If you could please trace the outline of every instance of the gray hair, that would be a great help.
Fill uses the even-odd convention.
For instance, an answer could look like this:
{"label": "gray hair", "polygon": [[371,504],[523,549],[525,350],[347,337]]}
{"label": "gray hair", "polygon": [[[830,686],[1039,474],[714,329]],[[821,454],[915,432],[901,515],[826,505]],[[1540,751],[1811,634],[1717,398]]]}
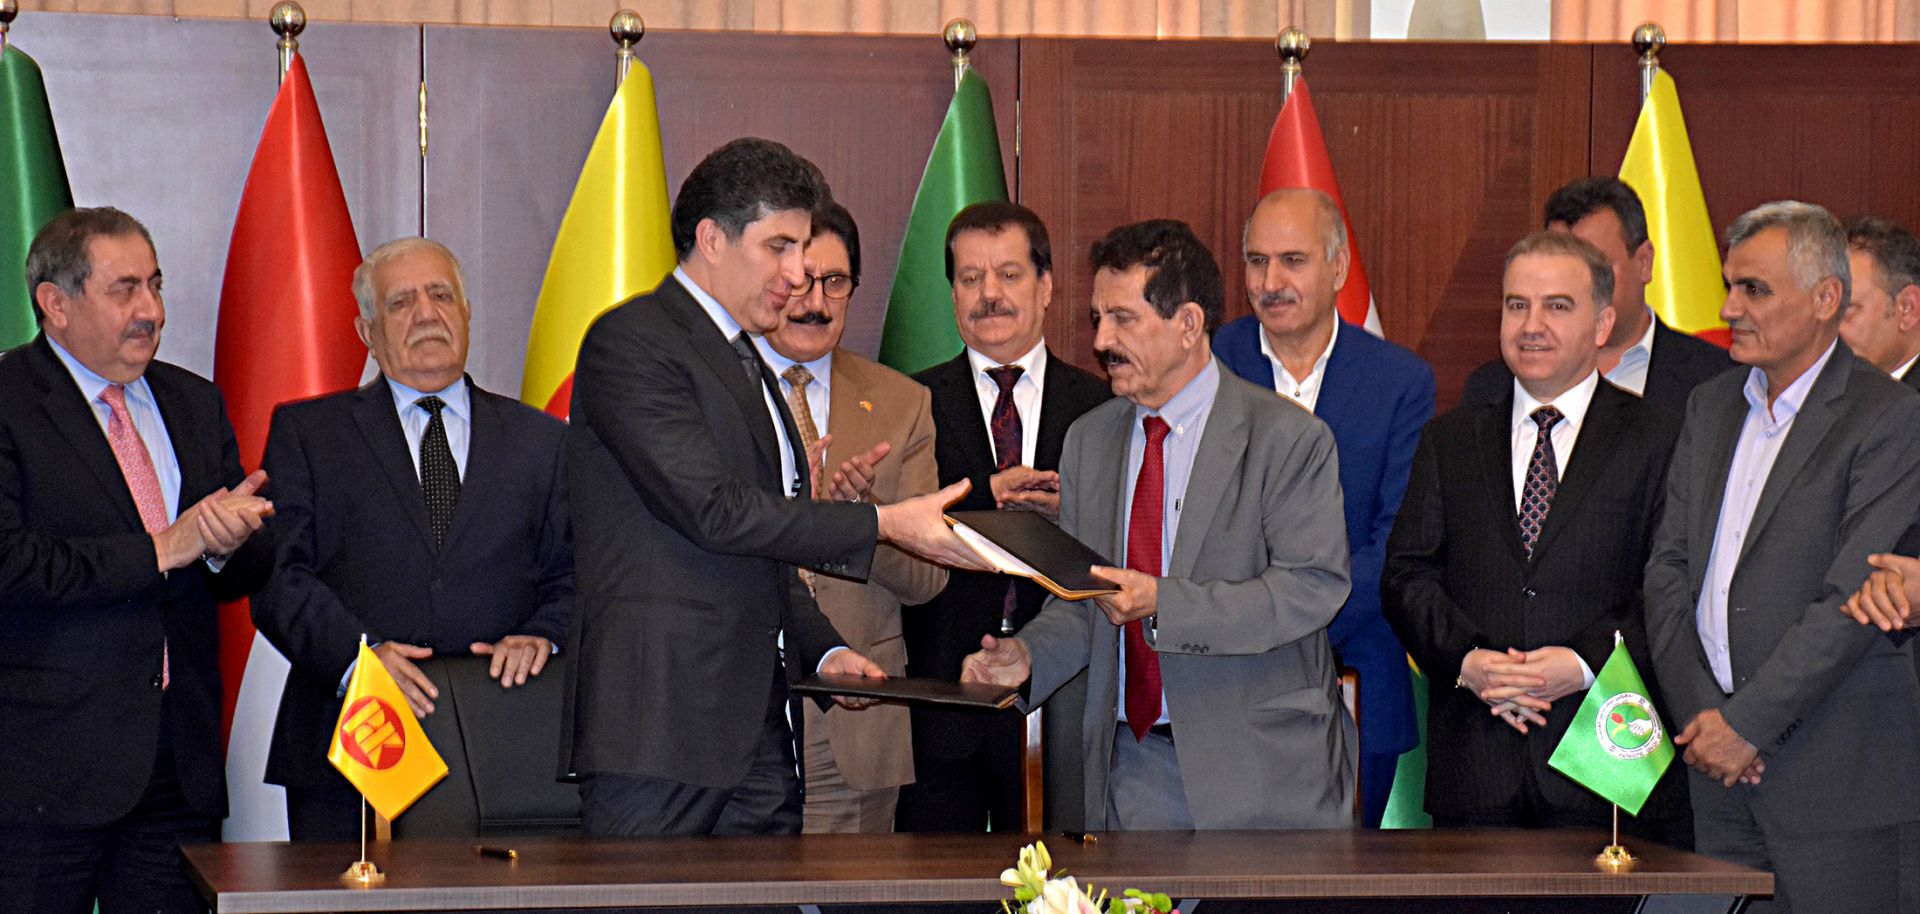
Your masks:
{"label": "gray hair", "polygon": [[1285,195],[1305,195],[1314,203],[1323,232],[1323,253],[1326,260],[1331,262],[1349,246],[1349,235],[1347,226],[1338,204],[1325,192],[1310,188],[1283,188],[1269,193],[1259,201],[1243,225],[1242,250],[1244,254],[1253,218],[1262,204]]}
{"label": "gray hair", "polygon": [[1527,236],[1511,248],[1506,256],[1503,274],[1519,257],[1531,255],[1566,256],[1579,260],[1586,266],[1590,275],[1592,296],[1596,312],[1611,306],[1614,292],[1614,276],[1611,265],[1604,254],[1589,242],[1568,232],[1541,230]]}
{"label": "gray hair", "polygon": [[1852,298],[1847,235],[1840,222],[1823,206],[1788,200],[1763,204],[1741,215],[1727,229],[1725,243],[1729,250],[1749,240],[1764,230],[1776,227],[1786,230],[1789,267],[1803,291],[1810,291],[1827,276],[1837,278],[1841,285],[1841,308]]}
{"label": "gray hair", "polygon": [[456,295],[465,303],[464,278],[460,264],[450,249],[436,241],[422,237],[403,237],[383,244],[372,250],[355,270],[352,279],[352,290],[358,306],[360,319],[370,323],[375,319],[379,303],[376,299],[377,291],[374,286],[373,274],[380,266],[417,251],[426,250],[440,254],[447,262],[451,270]]}

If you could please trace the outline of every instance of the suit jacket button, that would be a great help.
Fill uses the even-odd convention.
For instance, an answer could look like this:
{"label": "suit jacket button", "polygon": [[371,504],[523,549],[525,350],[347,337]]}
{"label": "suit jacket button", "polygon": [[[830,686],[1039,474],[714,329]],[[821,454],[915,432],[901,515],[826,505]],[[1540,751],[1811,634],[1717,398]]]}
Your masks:
{"label": "suit jacket button", "polygon": [[1522,588],[1521,594],[1526,598],[1531,599],[1537,597],[1538,593],[1536,589],[1530,586]]}
{"label": "suit jacket button", "polygon": [[158,691],[163,689],[163,677],[159,675],[154,675],[150,681],[150,685],[152,689]]}

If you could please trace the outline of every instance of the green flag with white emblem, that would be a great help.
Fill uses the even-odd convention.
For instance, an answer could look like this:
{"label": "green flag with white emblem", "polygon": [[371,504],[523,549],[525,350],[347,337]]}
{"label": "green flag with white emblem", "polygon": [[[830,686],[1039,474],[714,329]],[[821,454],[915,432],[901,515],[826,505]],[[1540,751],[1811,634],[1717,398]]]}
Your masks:
{"label": "green flag with white emblem", "polygon": [[1549,765],[1628,812],[1636,815],[1675,755],[1672,742],[1625,647],[1616,634],[1615,647],[1550,759]]}

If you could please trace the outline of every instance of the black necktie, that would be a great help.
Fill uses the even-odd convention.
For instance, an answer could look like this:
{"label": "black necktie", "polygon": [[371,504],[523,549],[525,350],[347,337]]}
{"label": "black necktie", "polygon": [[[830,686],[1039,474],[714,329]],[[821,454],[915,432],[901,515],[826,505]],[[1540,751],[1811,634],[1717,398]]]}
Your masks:
{"label": "black necktie", "polygon": [[1557,488],[1559,473],[1550,438],[1551,430],[1564,416],[1559,410],[1550,406],[1544,406],[1531,413],[1530,418],[1539,426],[1536,443],[1527,468],[1518,520],[1521,544],[1528,558],[1532,556]]}
{"label": "black necktie", "polygon": [[736,352],[749,379],[757,385],[763,383],[762,373],[762,361],[755,346],[744,331],[731,339],[731,344]]}
{"label": "black necktie", "polygon": [[451,452],[442,415],[446,403],[436,396],[425,396],[415,402],[431,416],[420,444],[420,475],[431,531],[436,549],[442,545],[451,524],[460,493],[461,483],[457,465]]}
{"label": "black necktie", "polygon": [[[998,394],[990,415],[989,428],[996,459],[996,470],[1004,470],[1023,463],[1023,432],[1022,421],[1014,400],[1013,389],[1025,370],[1019,366],[1000,366],[986,369],[987,374],[998,386]],[[1018,596],[1017,579],[1010,578],[1003,599],[1000,634],[1004,636],[1015,633],[1014,618],[1018,609]]]}

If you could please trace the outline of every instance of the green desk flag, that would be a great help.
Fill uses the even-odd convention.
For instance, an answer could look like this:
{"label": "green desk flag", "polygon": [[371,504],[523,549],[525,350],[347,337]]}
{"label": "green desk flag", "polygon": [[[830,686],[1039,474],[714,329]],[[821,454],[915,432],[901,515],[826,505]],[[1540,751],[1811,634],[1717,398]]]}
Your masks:
{"label": "green desk flag", "polygon": [[33,236],[55,215],[73,204],[40,71],[33,60],[11,43],[0,52],[0,351],[28,342],[38,331],[31,296],[25,282],[25,261]]}
{"label": "green desk flag", "polygon": [[962,346],[955,324],[950,286],[945,277],[945,234],[957,212],[976,202],[1009,200],[989,88],[979,76],[968,69],[957,88],[931,152],[922,181],[914,199],[885,316],[879,359],[883,364],[909,374],[954,357]]}
{"label": "green desk flag", "polygon": [[1615,647],[1548,762],[1550,766],[1635,816],[1674,757],[1673,744],[1624,645],[1617,637]]}

